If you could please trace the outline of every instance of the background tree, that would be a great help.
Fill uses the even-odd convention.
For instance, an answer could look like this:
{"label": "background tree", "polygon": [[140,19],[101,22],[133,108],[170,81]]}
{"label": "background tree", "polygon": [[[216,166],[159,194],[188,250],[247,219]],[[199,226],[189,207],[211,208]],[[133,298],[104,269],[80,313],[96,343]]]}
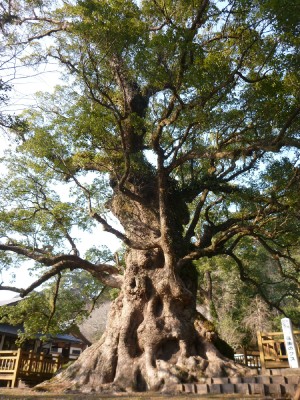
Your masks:
{"label": "background tree", "polygon": [[220,336],[236,350],[246,347],[257,347],[256,334],[258,330],[267,332],[272,330],[281,331],[281,319],[284,314],[290,317],[294,322],[295,326],[299,326],[299,317],[296,313],[298,301],[299,288],[294,281],[282,276],[275,261],[262,249],[258,249],[249,250],[247,272],[254,283],[241,281],[238,267],[228,258],[219,257],[205,261],[198,262],[199,277],[198,310],[214,323]]}
{"label": "background tree", "polygon": [[[156,390],[175,382],[197,380],[202,376],[238,373],[240,368],[221,355],[214,330],[196,310],[197,284],[197,260],[216,259],[232,259],[244,284],[256,288],[266,300],[269,294],[260,279],[264,274],[254,275],[249,256],[258,243],[276,261],[280,275],[299,287],[299,263],[293,255],[298,245],[299,219],[299,173],[298,160],[299,138],[299,62],[297,48],[296,2],[289,2],[287,7],[275,1],[251,2],[243,0],[231,2],[145,0],[139,5],[129,0],[84,1],[74,3],[32,2],[7,3],[6,12],[17,25],[10,27],[8,39],[19,46],[31,45],[30,56],[24,61],[36,64],[51,57],[65,68],[68,85],[57,88],[54,94],[40,96],[40,110],[27,112],[28,127],[21,132],[18,152],[8,160],[9,174],[1,183],[1,255],[3,264],[11,265],[29,258],[43,267],[40,278],[28,288],[11,288],[24,296],[48,280],[68,270],[84,270],[106,285],[121,290],[112,306],[105,334],[52,384],[98,391],[104,385],[121,389]],[[99,225],[126,245],[125,271],[120,265],[88,259],[80,253],[74,228],[86,230]],[[60,186],[71,191],[68,199],[59,196]],[[118,219],[120,229],[109,222],[110,212]]]}
{"label": "background tree", "polygon": [[56,278],[49,281],[47,287],[38,292],[34,292],[22,299],[15,305],[2,306],[0,312],[1,322],[13,325],[20,325],[21,323],[25,330],[19,333],[18,343],[22,343],[29,338],[36,338],[36,334],[43,335],[55,335],[62,332],[71,333],[78,333],[78,328],[100,304],[100,298],[103,297],[104,286],[93,280],[91,276],[84,273],[77,274],[67,272],[59,274]]}

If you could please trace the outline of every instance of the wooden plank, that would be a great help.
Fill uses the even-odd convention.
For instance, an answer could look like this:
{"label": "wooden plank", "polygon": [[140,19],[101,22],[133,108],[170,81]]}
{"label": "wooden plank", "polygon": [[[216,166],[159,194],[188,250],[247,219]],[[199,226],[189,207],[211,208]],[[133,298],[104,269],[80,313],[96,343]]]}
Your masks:
{"label": "wooden plank", "polygon": [[13,371],[12,373],[2,374],[1,372],[0,376],[0,380],[11,380],[12,376]]}
{"label": "wooden plank", "polygon": [[269,362],[266,362],[267,369],[273,369],[288,368],[289,366],[290,365],[286,362],[280,363],[276,362],[272,362],[268,361]]}
{"label": "wooden plank", "polygon": [[16,387],[18,375],[19,368],[21,357],[21,349],[19,348],[18,350],[16,362],[13,376],[12,380],[11,385],[12,388]]}
{"label": "wooden plank", "polygon": [[258,349],[259,347],[260,357],[261,369],[264,370],[266,369],[264,354],[264,352],[262,342],[262,336],[260,331],[257,331]]}
{"label": "wooden plank", "polygon": [[0,350],[0,355],[3,354],[11,354],[15,356],[17,355],[18,350]]}
{"label": "wooden plank", "polygon": [[15,369],[6,369],[4,370],[0,370],[0,376],[1,376],[6,373],[14,373]]}
{"label": "wooden plank", "polygon": [[[283,332],[281,331],[279,332],[261,332],[261,334],[263,337],[266,336],[281,336],[279,335],[283,336]],[[300,334],[300,330],[293,330],[294,334]]]}
{"label": "wooden plank", "polygon": [[259,355],[259,351],[257,350],[247,350],[247,353],[250,355]]}

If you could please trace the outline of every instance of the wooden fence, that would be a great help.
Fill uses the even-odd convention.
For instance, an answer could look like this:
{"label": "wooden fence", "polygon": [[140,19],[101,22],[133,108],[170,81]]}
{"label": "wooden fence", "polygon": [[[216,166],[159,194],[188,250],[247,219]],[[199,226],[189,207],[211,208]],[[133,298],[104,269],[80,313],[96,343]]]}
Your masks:
{"label": "wooden fence", "polygon": [[6,351],[0,351],[0,381],[7,381],[7,386],[16,387],[19,379],[36,384],[52,377],[62,365],[68,362],[69,360],[60,356],[54,357],[41,353],[37,354],[32,351],[26,352],[19,349],[18,350]]}
{"label": "wooden fence", "polygon": [[[285,347],[283,333],[281,332],[257,332],[258,345],[260,356],[261,369],[280,368],[289,368],[288,358]],[[298,355],[300,355],[299,347],[300,337],[300,331],[294,331],[294,333]]]}

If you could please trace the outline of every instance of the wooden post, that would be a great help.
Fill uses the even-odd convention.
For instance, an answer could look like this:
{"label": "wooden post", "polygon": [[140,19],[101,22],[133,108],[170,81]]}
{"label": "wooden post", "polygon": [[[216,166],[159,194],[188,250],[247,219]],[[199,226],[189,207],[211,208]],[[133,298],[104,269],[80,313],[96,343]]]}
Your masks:
{"label": "wooden post", "polygon": [[17,351],[17,354],[15,362],[14,370],[12,379],[11,383],[11,387],[14,388],[16,385],[17,380],[19,371],[20,364],[21,358],[21,350],[20,347]]}
{"label": "wooden post", "polygon": [[56,371],[54,372],[57,372],[63,363],[63,358],[60,353],[57,357]]}
{"label": "wooden post", "polygon": [[259,331],[257,331],[257,335],[258,347],[260,355],[261,371],[262,369],[262,371],[266,369],[265,361],[264,352],[262,341],[262,333]]}
{"label": "wooden post", "polygon": [[45,372],[46,362],[47,362],[46,358],[46,354],[43,352],[39,353],[41,354],[41,367],[40,372],[44,373]]}
{"label": "wooden post", "polygon": [[29,362],[28,373],[29,374],[31,374],[32,370],[33,358],[33,352],[31,349],[28,353]]}
{"label": "wooden post", "polygon": [[5,334],[2,334],[0,344],[0,350],[4,349],[3,348],[5,338]]}

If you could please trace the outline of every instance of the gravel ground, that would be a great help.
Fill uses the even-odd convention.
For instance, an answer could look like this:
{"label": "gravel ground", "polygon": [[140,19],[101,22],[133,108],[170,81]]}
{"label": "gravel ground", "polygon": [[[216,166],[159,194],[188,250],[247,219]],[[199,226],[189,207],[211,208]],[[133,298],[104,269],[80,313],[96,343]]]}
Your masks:
{"label": "gravel ground", "polygon": [[0,388],[0,400],[76,400],[116,400],[118,399],[123,400],[127,399],[134,400],[168,400],[166,399],[179,400],[197,399],[206,400],[216,399],[237,400],[247,400],[251,399],[262,400],[274,400],[270,397],[252,396],[239,397],[232,395],[214,395],[208,396],[192,395],[162,395],[158,393],[149,393],[131,394],[125,393],[113,395],[97,394],[78,394],[76,393],[60,394],[48,392],[39,392],[28,389],[20,389]]}

